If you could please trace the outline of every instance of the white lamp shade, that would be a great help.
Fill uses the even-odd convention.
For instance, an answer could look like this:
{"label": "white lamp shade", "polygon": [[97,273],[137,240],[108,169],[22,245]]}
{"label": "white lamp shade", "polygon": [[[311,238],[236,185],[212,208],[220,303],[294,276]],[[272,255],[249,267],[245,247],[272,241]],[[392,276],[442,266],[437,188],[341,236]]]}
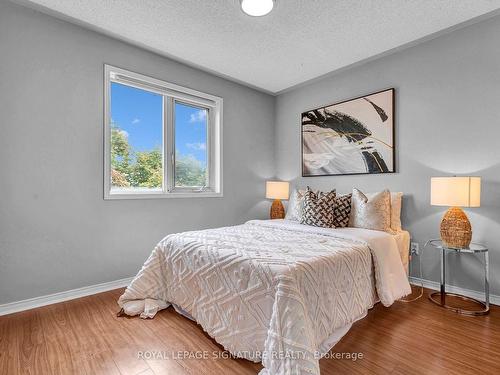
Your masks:
{"label": "white lamp shade", "polygon": [[285,200],[289,198],[289,182],[281,181],[267,181],[266,184],[266,198],[269,199],[283,199]]}
{"label": "white lamp shade", "polygon": [[440,206],[463,207],[480,207],[481,177],[433,177],[431,180],[431,205]]}

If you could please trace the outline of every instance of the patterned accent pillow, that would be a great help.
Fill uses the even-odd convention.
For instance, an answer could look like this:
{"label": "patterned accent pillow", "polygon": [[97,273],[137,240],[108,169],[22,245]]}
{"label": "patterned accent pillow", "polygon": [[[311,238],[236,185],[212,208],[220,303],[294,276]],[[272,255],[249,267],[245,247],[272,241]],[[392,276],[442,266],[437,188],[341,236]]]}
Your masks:
{"label": "patterned accent pillow", "polygon": [[367,196],[357,189],[353,189],[352,198],[352,206],[349,224],[349,226],[354,227],[391,232],[391,209],[390,200],[391,198],[389,190],[385,190],[375,194],[369,198]]}
{"label": "patterned accent pillow", "polygon": [[[307,190],[301,189],[294,189],[290,197],[287,207],[285,219],[287,220],[296,221],[300,222],[302,215],[304,196]],[[316,190],[315,193],[319,195],[324,194],[320,191]]]}
{"label": "patterned accent pillow", "polygon": [[333,227],[333,212],[334,202],[336,194],[335,189],[328,193],[320,193],[318,194],[308,188],[304,196],[303,210],[300,223],[303,224],[320,227]]}
{"label": "patterned accent pillow", "polygon": [[343,195],[340,196],[336,196],[335,200],[334,209],[334,219],[333,224],[335,228],[343,228],[348,226],[351,210],[351,205],[352,193]]}

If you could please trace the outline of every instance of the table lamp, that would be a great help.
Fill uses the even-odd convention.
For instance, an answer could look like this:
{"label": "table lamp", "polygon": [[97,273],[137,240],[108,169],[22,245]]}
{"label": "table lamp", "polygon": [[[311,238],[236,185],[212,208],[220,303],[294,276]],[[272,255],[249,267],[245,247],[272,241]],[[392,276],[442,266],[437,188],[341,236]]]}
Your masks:
{"label": "table lamp", "polygon": [[480,207],[481,177],[433,177],[431,180],[431,205],[438,206],[448,206],[450,207],[443,217],[440,226],[440,235],[444,245],[453,248],[467,248],[471,242],[472,234],[471,225],[465,213],[460,207]]}
{"label": "table lamp", "polygon": [[274,199],[270,211],[270,215],[271,219],[283,219],[285,216],[285,211],[281,199],[287,200],[289,197],[289,182],[281,181],[266,181],[266,199]]}

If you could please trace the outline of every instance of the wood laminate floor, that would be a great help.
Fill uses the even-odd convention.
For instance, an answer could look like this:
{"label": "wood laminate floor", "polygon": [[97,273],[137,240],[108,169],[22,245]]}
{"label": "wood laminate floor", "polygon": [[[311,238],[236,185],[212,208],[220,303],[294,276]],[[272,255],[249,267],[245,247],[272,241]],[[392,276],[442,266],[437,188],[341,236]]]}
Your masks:
{"label": "wood laminate floor", "polygon": [[[117,308],[116,301],[123,290],[116,290],[79,299],[0,317],[0,375],[29,374],[111,374],[115,375],[186,374],[257,374],[262,365],[243,360],[221,358],[213,353],[223,350],[196,324],[174,312],[171,308],[161,312],[152,321],[136,318],[116,317]],[[461,316],[437,307],[427,300],[427,289],[422,299],[411,303],[398,302],[388,309],[377,303],[365,319],[356,323],[345,337],[332,350],[337,353],[363,353],[363,359],[321,359],[321,374],[500,374],[500,307],[493,307],[490,315],[482,317]],[[202,352],[207,359],[188,358],[196,351]]]}

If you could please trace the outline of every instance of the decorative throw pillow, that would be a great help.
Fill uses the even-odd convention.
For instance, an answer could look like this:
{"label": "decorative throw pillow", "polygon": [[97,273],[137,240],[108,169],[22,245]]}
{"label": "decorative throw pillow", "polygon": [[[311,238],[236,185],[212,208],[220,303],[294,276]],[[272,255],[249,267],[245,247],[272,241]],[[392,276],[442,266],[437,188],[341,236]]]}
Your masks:
{"label": "decorative throw pillow", "polygon": [[333,224],[335,228],[343,228],[348,226],[351,210],[351,205],[352,193],[343,195],[340,196],[336,196],[334,202],[334,218]]}
{"label": "decorative throw pillow", "polygon": [[[401,216],[402,200],[403,192],[390,192],[391,200],[390,204],[391,206],[391,222],[390,226],[392,230],[398,232],[402,230],[401,221]],[[369,200],[378,193],[365,193],[366,196]]]}
{"label": "decorative throw pillow", "polygon": [[333,227],[333,211],[335,196],[335,189],[328,193],[320,193],[318,194],[309,189],[305,193],[302,214],[300,222],[303,224],[320,227]]}
{"label": "decorative throw pillow", "polygon": [[352,198],[352,205],[349,226],[354,227],[391,232],[390,222],[391,224],[391,217],[390,194],[389,189],[375,194],[369,199],[367,196],[357,189],[353,189]]}

